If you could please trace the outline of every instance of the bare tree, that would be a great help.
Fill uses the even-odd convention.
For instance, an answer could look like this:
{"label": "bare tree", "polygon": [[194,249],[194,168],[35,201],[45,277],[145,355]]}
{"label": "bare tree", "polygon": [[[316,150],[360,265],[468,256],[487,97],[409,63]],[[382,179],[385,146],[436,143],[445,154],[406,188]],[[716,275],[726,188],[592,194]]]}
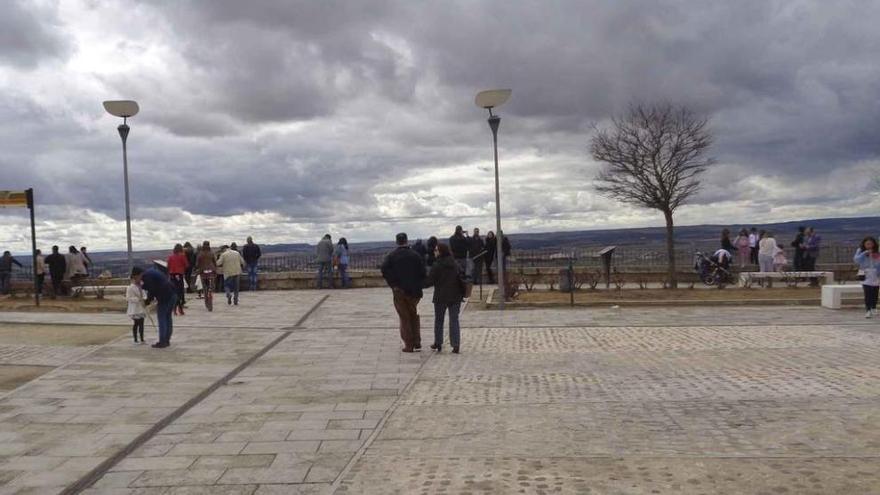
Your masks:
{"label": "bare tree", "polygon": [[677,288],[677,281],[674,251],[674,232],[673,213],[700,188],[699,176],[715,161],[705,155],[713,139],[708,127],[708,119],[698,116],[687,107],[667,104],[653,105],[638,104],[632,106],[625,115],[613,118],[611,124],[605,128],[596,127],[590,149],[593,158],[606,164],[596,179],[596,188],[599,193],[615,200],[662,211],[665,218],[669,285]]}

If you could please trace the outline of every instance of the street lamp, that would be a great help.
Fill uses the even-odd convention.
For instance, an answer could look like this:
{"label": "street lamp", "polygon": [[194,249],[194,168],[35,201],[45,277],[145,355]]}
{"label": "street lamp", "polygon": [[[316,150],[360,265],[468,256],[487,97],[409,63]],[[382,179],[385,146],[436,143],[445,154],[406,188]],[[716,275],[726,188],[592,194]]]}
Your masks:
{"label": "street lamp", "polygon": [[501,119],[493,113],[492,109],[505,103],[513,91],[509,89],[497,89],[478,92],[475,98],[475,105],[488,110],[489,114],[488,122],[493,135],[495,170],[496,222],[496,240],[497,244],[496,248],[498,280],[498,289],[500,293],[500,300],[499,309],[504,309],[505,294],[502,240],[503,234],[501,227],[499,172],[498,163],[498,142],[497,135]]}
{"label": "street lamp", "polygon": [[105,110],[112,115],[124,118],[123,124],[118,126],[118,131],[122,141],[123,153],[124,188],[127,243],[127,257],[129,274],[133,268],[132,258],[132,246],[131,227],[129,197],[129,189],[127,163],[127,149],[126,144],[130,128],[127,124],[127,118],[131,117],[137,114],[139,110],[137,102],[130,100],[119,100],[115,101],[104,101],[103,104]]}

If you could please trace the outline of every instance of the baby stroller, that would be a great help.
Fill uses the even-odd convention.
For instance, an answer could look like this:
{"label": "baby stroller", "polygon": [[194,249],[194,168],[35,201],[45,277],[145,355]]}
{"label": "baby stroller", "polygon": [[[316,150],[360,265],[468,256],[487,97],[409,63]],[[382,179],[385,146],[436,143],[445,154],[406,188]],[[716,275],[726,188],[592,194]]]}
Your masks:
{"label": "baby stroller", "polygon": [[717,286],[722,287],[733,282],[733,277],[729,270],[730,260],[730,255],[717,252],[711,256],[707,256],[699,251],[695,251],[695,270],[699,275],[701,282],[708,286]]}

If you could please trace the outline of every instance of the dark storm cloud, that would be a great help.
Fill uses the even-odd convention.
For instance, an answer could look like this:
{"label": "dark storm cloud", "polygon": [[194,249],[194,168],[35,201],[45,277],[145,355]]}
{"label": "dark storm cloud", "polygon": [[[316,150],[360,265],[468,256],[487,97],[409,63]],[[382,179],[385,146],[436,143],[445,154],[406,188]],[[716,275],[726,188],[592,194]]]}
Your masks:
{"label": "dark storm cloud", "polygon": [[[225,216],[257,211],[278,213],[302,222],[385,221],[391,216],[453,217],[492,212],[491,138],[483,111],[472,106],[476,90],[511,86],[514,98],[502,109],[501,153],[509,213],[526,220],[562,216],[577,224],[579,211],[610,212],[620,206],[584,195],[597,168],[586,154],[591,124],[603,122],[635,101],[682,103],[710,116],[720,166],[706,177],[700,206],[724,198],[763,212],[776,201],[793,208],[804,199],[833,209],[841,194],[826,186],[830,169],[861,174],[880,154],[880,68],[875,59],[880,50],[880,3],[797,1],[684,2],[598,1],[303,2],[222,0],[169,2],[89,4],[90,30],[111,20],[123,24],[149,18],[149,28],[117,33],[116,52],[102,53],[77,36],[82,19],[57,19],[55,12],[15,2],[0,22],[0,57],[0,74],[41,70],[37,61],[76,53],[69,66],[0,87],[0,166],[15,183],[36,184],[55,204],[121,218],[120,153],[115,121],[103,115],[98,102],[109,94],[138,100],[143,111],[131,121],[130,153],[133,203],[142,218],[168,216],[157,208],[172,205],[190,213]],[[99,69],[131,58],[126,70]]]}
{"label": "dark storm cloud", "polygon": [[59,20],[54,8],[36,6],[25,0],[11,0],[3,3],[0,19],[0,64],[6,64],[23,68],[30,68],[36,66],[45,58],[61,57],[67,53],[67,47],[63,38],[58,31]]}

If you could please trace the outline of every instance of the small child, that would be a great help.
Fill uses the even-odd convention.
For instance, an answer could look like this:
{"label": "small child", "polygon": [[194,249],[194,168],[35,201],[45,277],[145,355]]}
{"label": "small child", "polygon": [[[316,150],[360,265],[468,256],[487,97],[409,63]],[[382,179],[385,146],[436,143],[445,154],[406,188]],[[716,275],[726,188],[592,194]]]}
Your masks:
{"label": "small child", "polygon": [[779,272],[783,271],[788,262],[787,258],[786,258],[783,246],[780,244],[778,244],[776,250],[774,250],[773,259],[773,266],[775,271]]}
{"label": "small child", "polygon": [[[144,320],[146,316],[145,298],[143,290],[138,282],[132,275],[131,282],[126,291],[126,300],[128,301],[127,314],[133,321],[132,333],[135,344],[144,344]],[[140,341],[138,339],[139,335]]]}

